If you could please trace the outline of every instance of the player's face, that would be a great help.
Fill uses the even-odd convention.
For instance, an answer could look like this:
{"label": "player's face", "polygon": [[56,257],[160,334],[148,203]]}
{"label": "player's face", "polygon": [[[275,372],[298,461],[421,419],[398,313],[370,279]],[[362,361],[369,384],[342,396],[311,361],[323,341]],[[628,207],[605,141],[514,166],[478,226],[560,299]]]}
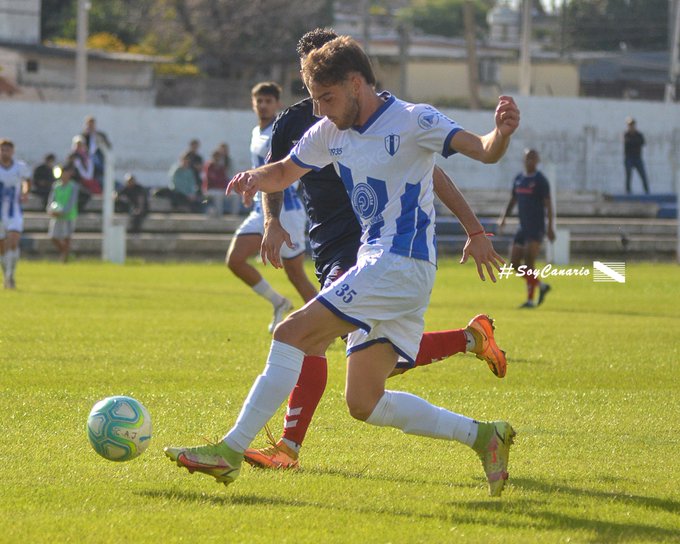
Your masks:
{"label": "player's face", "polygon": [[342,83],[328,86],[326,86],[311,82],[308,89],[313,101],[315,115],[322,117],[326,117],[337,126],[338,129],[343,130],[349,129],[356,124],[359,114],[359,102],[353,91],[352,82],[349,80]]}
{"label": "player's face", "polygon": [[266,94],[259,94],[252,97],[252,107],[257,116],[259,121],[266,122],[274,119],[278,110],[280,109],[280,101],[275,98],[274,96]]}
{"label": "player's face", "polygon": [[9,145],[0,146],[0,162],[7,164],[11,162],[13,158],[14,152],[14,148]]}
{"label": "player's face", "polygon": [[526,153],[524,159],[525,167],[526,171],[530,173],[535,171],[539,160],[538,154],[530,151]]}

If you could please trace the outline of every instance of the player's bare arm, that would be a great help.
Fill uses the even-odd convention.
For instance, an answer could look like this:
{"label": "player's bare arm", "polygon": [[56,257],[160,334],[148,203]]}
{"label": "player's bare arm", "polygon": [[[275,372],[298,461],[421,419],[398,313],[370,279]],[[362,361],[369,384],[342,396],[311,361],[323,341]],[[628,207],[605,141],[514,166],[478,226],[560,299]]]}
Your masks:
{"label": "player's bare arm", "polygon": [[551,199],[549,197],[545,199],[544,204],[548,221],[547,230],[547,236],[550,242],[554,242],[555,238],[556,238],[554,230],[554,217]]}
{"label": "player's bare arm", "polygon": [[506,261],[495,251],[491,242],[485,234],[483,226],[461,192],[450,177],[436,165],[433,173],[434,191],[444,204],[459,220],[467,232],[468,236],[460,263],[465,264],[470,256],[474,259],[480,279],[485,282],[483,267],[485,267],[489,276],[493,282],[497,282],[493,269],[495,268],[500,271],[500,265]]}
{"label": "player's bare arm", "polygon": [[483,163],[495,163],[505,154],[512,135],[519,126],[520,117],[519,110],[511,96],[501,96],[495,112],[495,128],[484,136],[480,136],[464,130],[457,132],[451,140],[450,145],[451,149]]}
{"label": "player's bare arm", "polygon": [[283,228],[280,222],[280,215],[283,203],[283,192],[276,192],[274,193],[264,193],[263,198],[264,226],[263,240],[261,246],[261,256],[263,264],[270,262],[274,268],[282,268],[283,265],[280,257],[280,252],[283,242],[292,248],[293,246],[289,233]]}
{"label": "player's bare arm", "polygon": [[501,233],[505,225],[507,216],[511,214],[514,207],[516,203],[516,197],[512,196],[509,201],[507,206],[504,212],[499,219],[498,223],[499,227],[499,234]]}
{"label": "player's bare arm", "polygon": [[299,167],[289,156],[285,159],[264,165],[256,169],[249,170],[236,174],[230,181],[227,187],[226,194],[228,195],[234,192],[243,195],[244,199],[251,200],[258,191],[266,193],[278,192],[282,191],[310,170]]}

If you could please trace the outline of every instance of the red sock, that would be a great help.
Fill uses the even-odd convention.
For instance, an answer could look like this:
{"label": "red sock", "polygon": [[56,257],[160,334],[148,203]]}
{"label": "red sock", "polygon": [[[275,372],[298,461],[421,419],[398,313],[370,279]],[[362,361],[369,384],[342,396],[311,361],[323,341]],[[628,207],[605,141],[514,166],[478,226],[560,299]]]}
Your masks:
{"label": "red sock", "polygon": [[533,301],[535,288],[540,282],[538,279],[531,275],[526,275],[527,289],[527,300]]}
{"label": "red sock", "polygon": [[457,353],[465,353],[467,340],[464,329],[458,329],[454,330],[425,332],[422,337],[419,350],[416,359],[415,366],[424,366],[439,361]]}
{"label": "red sock", "polygon": [[287,412],[284,418],[284,426],[283,437],[301,446],[316,409],[323,394],[327,383],[327,361],[325,357],[317,356],[305,356],[301,372],[296,385],[292,391],[288,401]]}

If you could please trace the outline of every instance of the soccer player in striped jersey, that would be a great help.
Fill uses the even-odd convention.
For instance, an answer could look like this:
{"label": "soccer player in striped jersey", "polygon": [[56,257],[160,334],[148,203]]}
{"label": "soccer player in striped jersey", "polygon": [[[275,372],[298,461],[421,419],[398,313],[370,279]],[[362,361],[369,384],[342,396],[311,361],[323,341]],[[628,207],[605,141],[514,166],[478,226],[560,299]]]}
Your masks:
{"label": "soccer player in striped jersey", "polygon": [[343,181],[362,228],[362,243],[356,264],[301,309],[290,315],[276,328],[265,369],[253,385],[234,426],[218,444],[194,447],[167,447],[164,453],[178,465],[213,476],[228,485],[238,477],[245,449],[273,415],[298,380],[305,354],[325,349],[338,336],[348,335],[346,399],[351,416],[375,426],[392,426],[407,433],[463,443],[473,449],[481,459],[491,495],[500,495],[508,475],[509,450],[515,433],[510,424],[503,421],[483,423],[433,405],[415,395],[385,389],[385,379],[392,373],[400,356],[413,363],[424,328],[424,318],[435,276],[436,254],[434,235],[433,174],[435,152],[447,157],[457,152],[484,163],[499,161],[519,123],[519,111],[511,97],[502,96],[495,111],[495,128],[483,137],[468,132],[430,106],[406,103],[387,93],[375,94],[375,77],[368,57],[353,39],[342,35],[309,54],[303,64],[302,75],[321,121],[309,130],[286,159],[234,176],[228,188],[248,196],[258,191],[279,192],[309,171],[333,164]]}
{"label": "soccer player in striped jersey", "polygon": [[22,198],[30,191],[30,172],[25,162],[14,159],[15,146],[11,140],[3,139],[0,143],[0,261],[3,273],[3,284],[5,289],[16,289],[15,273],[20,254],[19,244],[23,228],[23,215],[21,203]]}
{"label": "soccer player in striped jersey", "polygon": [[[226,264],[237,277],[252,288],[254,292],[269,301],[273,308],[273,317],[269,327],[270,333],[293,306],[291,301],[275,291],[255,267],[248,263],[248,258],[258,254],[264,230],[264,220],[261,203],[261,196],[257,193],[253,199],[253,209],[236,231],[226,257]],[[306,221],[305,211],[296,191],[296,187],[292,185],[284,190],[284,199],[282,221],[289,227],[293,240],[291,245],[281,249],[284,262],[284,268],[290,281],[306,303],[318,293],[307,277],[304,270]],[[256,168],[264,164],[269,153],[272,126],[280,106],[281,89],[278,84],[271,82],[262,82],[254,86],[251,92],[252,106],[258,118],[258,125],[253,128],[250,147],[252,168]]]}
{"label": "soccer player in striped jersey", "polygon": [[[310,222],[309,237],[318,280],[322,287],[331,283],[355,265],[360,244],[361,229],[342,181],[330,164],[317,172],[313,170],[301,177],[301,194]],[[300,376],[289,398],[281,440],[269,436],[270,445],[260,449],[250,448],[245,451],[245,461],[259,468],[289,469],[299,467],[299,452],[327,383],[327,362],[325,354],[306,353]],[[471,352],[487,363],[494,374],[502,379],[506,371],[506,354],[495,344],[493,322],[487,315],[481,314],[474,317],[465,328],[424,333],[414,366],[422,366],[443,360],[457,353]],[[436,194],[459,219],[468,233],[476,235],[467,240],[462,263],[471,255],[477,263],[481,279],[485,279],[482,271],[484,266],[494,282],[493,267],[498,268],[503,261],[487,237],[479,235],[484,229],[456,185],[436,166],[433,180]],[[284,159],[308,129],[320,120],[313,113],[312,100],[307,98],[290,107],[279,115],[273,126],[270,162]],[[269,261],[276,269],[281,267],[280,248],[289,241],[289,234],[282,228],[279,217],[284,193],[265,193],[262,198],[265,217],[265,233],[261,252],[263,262]],[[298,43],[298,54],[302,61],[313,50],[338,37],[331,29],[316,29],[305,34]],[[393,373],[402,373],[414,367],[402,358]]]}

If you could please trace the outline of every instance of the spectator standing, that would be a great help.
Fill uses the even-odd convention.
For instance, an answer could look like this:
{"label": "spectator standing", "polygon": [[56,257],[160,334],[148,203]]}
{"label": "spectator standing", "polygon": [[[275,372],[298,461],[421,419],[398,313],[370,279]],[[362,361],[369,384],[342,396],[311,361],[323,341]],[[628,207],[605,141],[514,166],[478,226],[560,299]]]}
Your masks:
{"label": "spectator standing", "polygon": [[96,120],[92,115],[85,118],[84,128],[81,136],[84,138],[88,155],[93,166],[93,176],[97,181],[100,187],[103,186],[104,159],[104,151],[109,150],[112,148],[109,138],[104,132],[97,130],[96,124]]}
{"label": "spectator standing", "polygon": [[642,148],[645,144],[645,140],[643,134],[637,130],[635,118],[629,117],[626,119],[627,129],[624,133],[624,161],[625,171],[626,193],[631,195],[631,177],[633,169],[637,170],[638,174],[640,175],[645,193],[649,195],[649,188],[647,176],[644,163],[642,157]]}
{"label": "spectator standing", "polygon": [[212,153],[211,160],[207,161],[204,167],[202,175],[202,186],[203,194],[208,196],[210,201],[210,209],[214,210],[214,214],[219,217],[224,213],[224,205],[226,186],[230,178],[227,169],[226,158],[219,147]]}
{"label": "spectator standing", "polygon": [[76,168],[72,162],[68,162],[63,166],[60,179],[55,182],[50,193],[47,209],[50,219],[48,233],[59,253],[61,262],[67,263],[69,257],[71,238],[75,229],[75,225],[78,214],[78,200],[79,186],[74,179]]}
{"label": "spectator standing", "polygon": [[125,186],[122,190],[118,192],[115,203],[116,212],[121,212],[128,213],[130,218],[129,229],[131,233],[137,233],[141,231],[141,227],[149,211],[148,196],[148,192],[146,188],[139,184],[133,174],[127,173],[125,176]]}
{"label": "spectator standing", "polygon": [[42,208],[45,209],[48,203],[48,200],[53,183],[55,182],[54,169],[56,162],[56,157],[53,153],[49,153],[44,157],[43,162],[34,169],[31,186],[31,192],[40,197],[42,201]]}

